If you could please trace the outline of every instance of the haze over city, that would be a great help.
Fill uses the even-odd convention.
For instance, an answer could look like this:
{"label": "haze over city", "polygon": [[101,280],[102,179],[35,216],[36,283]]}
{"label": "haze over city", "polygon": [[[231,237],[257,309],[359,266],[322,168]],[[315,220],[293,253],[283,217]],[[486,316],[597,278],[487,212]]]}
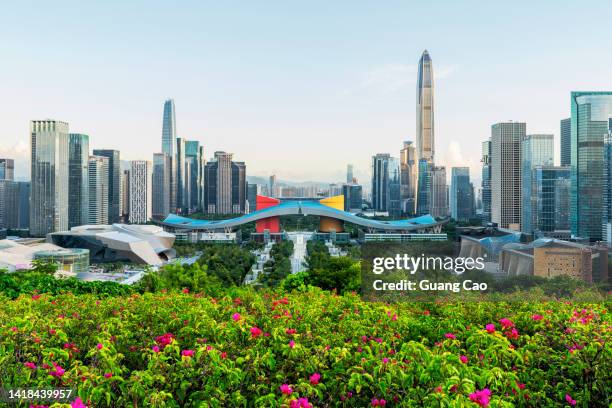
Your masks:
{"label": "haze over city", "polygon": [[16,178],[29,179],[29,120],[49,118],[70,122],[70,130],[90,134],[92,148],[120,149],[123,160],[148,159],[160,149],[163,100],[175,99],[178,136],[201,141],[209,158],[216,149],[232,152],[237,160],[246,161],[251,176],[277,175],[281,180],[334,182],[345,178],[346,163],[353,163],[358,181],[368,185],[372,155],[385,151],[397,156],[404,140],[415,140],[416,63],[425,48],[433,59],[435,86],[436,162],[447,167],[469,165],[476,186],[480,177],[480,145],[490,134],[491,124],[509,119],[527,122],[527,133],[553,133],[558,147],[559,120],[569,116],[571,90],[612,89],[608,66],[612,66],[612,55],[604,50],[612,4],[594,1],[589,8],[550,1],[508,5],[479,2],[430,6],[420,3],[355,4],[347,2],[295,4],[242,2],[232,7],[211,2],[194,2],[181,9],[161,2],[87,4],[61,1],[48,5],[15,3],[4,7],[0,21],[3,61],[0,70],[2,124],[0,128],[0,157],[15,158]]}

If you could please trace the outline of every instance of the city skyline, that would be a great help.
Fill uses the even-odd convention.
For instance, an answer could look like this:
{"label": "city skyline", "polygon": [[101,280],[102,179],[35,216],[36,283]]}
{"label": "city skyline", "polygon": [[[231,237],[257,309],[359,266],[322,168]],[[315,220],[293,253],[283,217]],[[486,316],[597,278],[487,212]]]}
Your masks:
{"label": "city skyline", "polygon": [[[372,153],[387,152],[396,157],[404,140],[415,140],[415,94],[418,58],[426,47],[436,62],[436,165],[469,167],[476,186],[480,175],[480,142],[488,136],[491,124],[511,119],[527,123],[527,132],[553,134],[559,147],[559,120],[570,116],[570,91],[612,88],[612,81],[602,73],[612,57],[597,52],[597,39],[606,34],[604,27],[587,23],[611,8],[605,3],[586,11],[575,4],[560,8],[545,3],[536,5],[533,15],[518,15],[519,7],[504,8],[506,18],[494,23],[482,17],[497,12],[499,6],[484,4],[474,16],[458,6],[401,5],[346,7],[329,5],[330,20],[314,12],[315,7],[274,7],[270,15],[259,14],[271,27],[264,29],[249,19],[250,4],[241,11],[201,5],[190,12],[154,7],[141,21],[134,18],[138,7],[118,6],[114,13],[109,6],[83,5],[95,19],[52,32],[40,22],[51,10],[18,5],[8,7],[0,26],[0,33],[11,40],[4,46],[10,63],[0,68],[5,97],[0,106],[9,118],[0,129],[0,156],[15,158],[16,179],[28,179],[29,158],[27,129],[29,121],[48,117],[70,123],[72,131],[90,134],[92,149],[115,149],[121,151],[123,160],[150,159],[158,150],[161,124],[160,102],[168,98],[175,99],[177,136],[202,143],[208,160],[216,150],[230,151],[249,164],[249,175],[265,176],[276,174],[280,179],[329,182],[344,180],[346,163],[353,164],[356,179],[367,186]],[[149,25],[161,21],[167,12],[171,14],[170,28],[197,19],[206,29],[154,31]],[[375,23],[362,31],[351,29],[351,38],[337,31],[332,23],[343,12],[347,29],[361,24],[375,10]],[[58,22],[74,20],[75,14],[61,2],[51,12]],[[321,26],[321,32],[313,33],[297,16],[308,16]],[[106,38],[103,20],[116,17],[116,30]],[[174,44],[171,61],[159,60],[159,49]],[[25,13],[32,24],[26,33],[16,23]],[[45,57],[45,70],[34,69],[33,58]],[[225,23],[236,20],[243,26],[230,34]],[[415,16],[435,12],[436,18],[421,23]],[[324,152],[312,145],[324,142],[330,145]],[[499,35],[482,38],[491,29]],[[589,54],[590,67],[580,63]],[[581,32],[579,43],[570,35]],[[557,44],[563,53],[551,52]],[[318,46],[325,39],[328,50]],[[309,71],[300,67],[308,60]],[[268,49],[280,51],[275,53],[259,52]],[[554,163],[560,162],[557,148]],[[47,53],[46,48],[62,52]],[[296,40],[301,47],[290,46]]]}

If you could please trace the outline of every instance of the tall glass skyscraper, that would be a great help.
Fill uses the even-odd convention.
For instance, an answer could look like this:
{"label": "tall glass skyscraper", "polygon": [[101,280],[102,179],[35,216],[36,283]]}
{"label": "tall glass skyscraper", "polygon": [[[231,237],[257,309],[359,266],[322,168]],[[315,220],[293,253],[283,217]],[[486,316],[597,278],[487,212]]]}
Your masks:
{"label": "tall glass skyscraper", "polygon": [[164,153],[155,153],[153,157],[152,184],[152,216],[156,219],[164,219],[170,212],[169,202],[170,176],[169,172],[171,168],[170,157]]}
{"label": "tall glass skyscraper", "polygon": [[109,224],[109,186],[110,176],[109,178],[110,159],[105,156],[94,156],[88,158],[89,199],[89,219],[88,224],[95,225],[104,225]]}
{"label": "tall glass skyscraper", "polygon": [[426,159],[420,159],[418,163],[418,180],[417,187],[416,210],[416,215],[419,216],[428,214],[430,210],[431,176],[431,163]]}
{"label": "tall glass skyscraper", "polygon": [[605,242],[612,243],[612,117],[609,121],[609,131],[604,140],[604,182],[603,205],[602,230],[602,238]]}
{"label": "tall glass skyscraper", "polygon": [[550,232],[567,232],[569,228],[570,192],[570,166],[563,166],[541,165],[535,166],[532,170],[532,198],[532,232],[537,232],[544,236],[550,235]]}
{"label": "tall glass skyscraper", "polygon": [[561,166],[569,166],[571,163],[571,118],[567,118],[560,121],[560,162]]}
{"label": "tall glass skyscraper", "polygon": [[467,221],[474,216],[474,194],[473,187],[470,181],[469,167],[453,167],[451,171],[450,205],[452,218],[461,221]]}
{"label": "tall glass skyscraper", "polygon": [[30,215],[30,235],[37,237],[42,237],[49,233],[68,229],[69,222],[68,209],[69,196],[68,192],[69,178],[68,174],[69,152],[69,132],[68,123],[54,120],[42,120],[30,122],[31,148],[31,192]]}
{"label": "tall glass skyscraper", "polygon": [[523,188],[521,222],[521,230],[526,233],[531,234],[534,229],[535,205],[536,197],[533,193],[533,175],[532,171],[535,166],[550,166],[554,165],[554,135],[550,134],[534,134],[523,137],[521,142],[522,158],[522,176]]}
{"label": "tall glass skyscraper", "polygon": [[485,224],[491,221],[491,141],[489,140],[482,143],[482,176],[481,187],[482,195],[481,193],[482,207],[482,220]]}
{"label": "tall glass skyscraper", "polygon": [[612,116],[612,92],[571,92],[571,178],[572,182],[571,205],[571,231],[572,235],[594,241],[602,240],[602,221],[604,213],[603,203],[604,187],[604,140],[609,131],[609,121]]}
{"label": "tall glass skyscraper", "polygon": [[15,160],[11,159],[0,158],[0,180],[14,180],[14,161]]}
{"label": "tall glass skyscraper", "polygon": [[93,150],[93,155],[108,158],[108,223],[119,223],[121,216],[121,179],[120,156],[120,152],[117,150],[103,149]]}
{"label": "tall glass skyscraper", "polygon": [[169,155],[171,167],[169,174],[170,174],[170,186],[169,205],[171,212],[175,212],[177,207],[177,169],[176,146],[176,130],[175,107],[173,99],[169,99],[164,102],[162,133],[162,153]]}
{"label": "tall glass skyscraper", "polygon": [[386,153],[374,155],[372,161],[372,203],[374,210],[384,212],[389,212],[390,215],[399,215],[400,211],[400,167],[399,160]]}
{"label": "tall glass skyscraper", "polygon": [[418,66],[416,116],[416,140],[417,154],[419,159],[425,159],[431,162],[434,162],[434,82],[432,61],[426,49],[420,58]]}
{"label": "tall glass skyscraper", "polygon": [[405,141],[403,147],[400,151],[400,190],[401,212],[405,214],[411,215],[415,213],[415,202],[417,182],[418,162],[416,155],[416,151],[415,147],[411,141]]}
{"label": "tall glass skyscraper", "polygon": [[89,186],[88,169],[89,147],[89,136],[84,134],[70,133],[69,136],[69,228],[87,224],[89,220]]}

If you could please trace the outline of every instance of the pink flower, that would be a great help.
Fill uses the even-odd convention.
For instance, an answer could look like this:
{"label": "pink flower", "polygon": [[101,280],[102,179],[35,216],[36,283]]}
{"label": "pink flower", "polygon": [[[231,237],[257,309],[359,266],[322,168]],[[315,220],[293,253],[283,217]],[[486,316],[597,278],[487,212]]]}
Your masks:
{"label": "pink flower", "polygon": [[71,408],[87,408],[87,407],[80,398],[81,397],[77,397],[71,404]]}
{"label": "pink flower", "polygon": [[160,347],[162,349],[166,347],[167,345],[171,344],[174,338],[173,334],[169,333],[166,333],[166,334],[159,336],[156,338],[156,342]]}
{"label": "pink flower", "polygon": [[539,314],[533,314],[531,318],[536,321],[538,321],[543,319],[543,316]]}
{"label": "pink flower", "polygon": [[485,328],[488,333],[494,333],[495,331],[495,325],[491,323],[490,323],[486,325]]}
{"label": "pink flower", "polygon": [[295,346],[295,342],[292,340],[290,340],[289,345],[289,346],[292,350]]}
{"label": "pink flower", "polygon": [[382,399],[373,398],[371,402],[371,406],[374,407],[378,406],[382,407],[386,406],[386,400]]}
{"label": "pink flower", "polygon": [[65,372],[65,369],[58,365],[54,362],[53,365],[55,369],[54,371],[49,372],[49,375],[59,378],[63,376]]}
{"label": "pink flower", "polygon": [[513,327],[510,332],[507,332],[506,335],[509,339],[517,339],[519,338],[519,334],[516,328]]}
{"label": "pink flower", "polygon": [[296,334],[297,332],[297,330],[295,329],[287,329],[286,332],[286,334],[291,335]]}
{"label": "pink flower", "polygon": [[182,291],[182,293],[188,294],[189,293],[189,289],[187,288],[183,288]]}
{"label": "pink flower", "polygon": [[282,393],[286,395],[290,395],[293,391],[291,387],[287,384],[282,384],[279,388]]}
{"label": "pink flower", "polygon": [[514,326],[514,324],[511,320],[506,318],[503,318],[499,320],[499,321],[502,326],[503,330],[504,329],[510,328]]}
{"label": "pink flower", "polygon": [[109,378],[111,378],[113,374],[109,372],[108,372],[104,374],[104,377],[108,379]]}
{"label": "pink flower", "polygon": [[223,359],[227,358],[227,352],[222,352],[220,356],[221,356],[222,360]]}
{"label": "pink flower", "polygon": [[186,357],[190,357],[194,356],[194,350],[183,350],[181,353],[182,356]]}
{"label": "pink flower", "polygon": [[456,339],[456,336],[452,333],[446,333],[445,336],[448,339]]}
{"label": "pink flower", "polygon": [[484,408],[484,407],[488,407],[490,400],[491,395],[492,395],[490,390],[486,388],[482,390],[478,390],[473,393],[470,394],[469,397],[472,402],[474,402]]}
{"label": "pink flower", "polygon": [[311,385],[316,385],[318,384],[321,377],[321,376],[319,373],[315,372],[309,378]]}
{"label": "pink flower", "polygon": [[303,397],[296,400],[291,400],[290,404],[290,408],[312,408],[312,405],[309,403],[307,398]]}
{"label": "pink flower", "polygon": [[384,364],[387,364],[389,361],[390,360],[386,357],[384,357],[382,361],[383,361]]}
{"label": "pink flower", "polygon": [[235,321],[239,321],[241,319],[241,315],[239,313],[235,313],[232,315],[232,319]]}
{"label": "pink flower", "polygon": [[31,362],[26,362],[25,361],[24,366],[32,370],[35,370],[37,368],[36,364],[35,364]]}
{"label": "pink flower", "polygon": [[160,352],[160,348],[156,345],[155,344],[152,348],[152,349],[155,353],[159,353]]}
{"label": "pink flower", "polygon": [[257,327],[251,327],[250,331],[253,338],[256,338],[262,335],[262,330]]}
{"label": "pink flower", "polygon": [[463,355],[460,356],[460,361],[465,364],[469,363],[468,362],[468,360],[467,356]]}
{"label": "pink flower", "polygon": [[571,398],[570,394],[566,394],[565,397],[566,401],[572,406],[575,406],[577,403],[577,401]]}
{"label": "pink flower", "polygon": [[100,343],[99,342],[96,346],[98,350],[101,350],[103,347],[104,346]]}

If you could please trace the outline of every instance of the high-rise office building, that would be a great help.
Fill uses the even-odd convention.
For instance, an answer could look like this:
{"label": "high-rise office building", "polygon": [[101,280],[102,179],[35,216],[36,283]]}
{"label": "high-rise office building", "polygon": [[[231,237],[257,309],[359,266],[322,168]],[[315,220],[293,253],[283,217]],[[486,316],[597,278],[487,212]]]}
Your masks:
{"label": "high-rise office building", "polygon": [[[108,200],[110,179],[109,175],[110,159],[106,156],[98,156],[94,155],[88,157],[89,205],[89,220],[88,224],[93,225],[104,225],[109,224],[109,198]],[[119,186],[119,180],[116,185]]]}
{"label": "high-rise office building", "polygon": [[418,161],[415,147],[411,141],[405,141],[403,147],[400,151],[400,193],[401,209],[402,213],[410,215],[414,214],[416,210],[416,195],[418,166]]}
{"label": "high-rise office building", "polygon": [[604,158],[603,162],[604,172],[603,206],[602,227],[602,240],[609,244],[612,243],[612,117],[609,120],[609,131],[604,140]]}
{"label": "high-rise office building", "polygon": [[450,208],[452,218],[459,221],[467,221],[474,217],[474,193],[473,186],[470,181],[469,167],[452,167],[451,173],[450,200]]}
{"label": "high-rise office building", "polygon": [[430,205],[431,201],[430,197],[431,193],[431,175],[432,163],[425,159],[419,159],[418,163],[417,182],[416,212],[416,216],[427,215],[430,211]]}
{"label": "high-rise office building", "polygon": [[561,166],[567,166],[571,165],[571,118],[567,118],[560,121],[560,162]]}
{"label": "high-rise office building", "polygon": [[213,159],[205,165],[205,179],[204,183],[205,189],[205,206],[206,212],[213,214],[220,214],[241,213],[245,211],[246,205],[246,167],[244,162],[233,162],[231,153],[216,151]]}
{"label": "high-rise office building", "polygon": [[386,153],[379,153],[372,157],[372,201],[373,209],[377,211],[386,212],[393,216],[399,215],[401,211],[400,198],[400,164],[398,159],[393,157]]}
{"label": "high-rise office building", "polygon": [[532,170],[532,186],[531,193],[533,198],[532,203],[532,230],[536,235],[551,236],[551,233],[569,233],[570,189],[571,191],[570,166],[537,165]]}
{"label": "high-rise office building", "polygon": [[143,160],[134,160],[130,162],[129,183],[129,222],[132,224],[145,224],[150,220],[152,211],[152,180],[151,163]]}
{"label": "high-rise office building", "polygon": [[119,150],[101,149],[92,150],[94,156],[108,157],[108,163],[108,223],[120,223],[121,210],[120,179],[121,172],[120,155]]}
{"label": "high-rise office building", "polygon": [[344,184],[342,187],[342,193],[344,197],[344,210],[348,212],[358,213],[362,211],[363,196],[362,190],[362,186],[358,184],[350,183],[352,184]]}
{"label": "high-rise office building", "polygon": [[346,183],[349,184],[354,183],[353,165],[352,164],[348,164],[347,166]]}
{"label": "high-rise office building", "polygon": [[130,169],[121,171],[120,185],[121,183],[121,223],[129,223],[130,203]]}
{"label": "high-rise office building", "polygon": [[86,225],[89,221],[89,183],[88,170],[89,148],[89,136],[84,134],[70,133],[69,136],[69,188],[69,228],[82,225]]}
{"label": "high-rise office building", "polygon": [[185,185],[188,192],[189,201],[188,206],[189,212],[194,212],[202,209],[202,192],[204,181],[204,176],[203,178],[205,161],[203,154],[203,148],[198,141],[185,141],[185,159],[190,171],[188,180],[190,181]]}
{"label": "high-rise office building", "polygon": [[14,180],[14,160],[12,159],[0,158],[0,180]]}
{"label": "high-rise office building", "polygon": [[170,184],[169,205],[171,212],[176,212],[177,205],[177,176],[176,137],[176,128],[175,107],[173,99],[167,99],[164,103],[162,133],[162,153],[167,154],[171,161],[170,173]]}
{"label": "high-rise office building", "polygon": [[604,141],[609,132],[612,113],[612,92],[571,92],[571,99],[571,203],[570,222],[572,235],[594,241],[602,240],[602,221],[604,213],[603,203],[604,191]]}
{"label": "high-rise office building", "polygon": [[491,221],[491,146],[491,141],[487,140],[482,143],[482,170],[481,193],[482,217],[483,225]]}
{"label": "high-rise office building", "polygon": [[187,184],[189,170],[185,160],[185,138],[176,137],[176,171],[177,175],[176,190],[176,196],[177,198],[176,207],[180,213],[187,213],[188,202],[189,200],[187,187],[188,183]]}
{"label": "high-rise office building", "polygon": [[425,159],[434,163],[434,81],[432,61],[426,49],[419,60],[418,69],[417,85],[416,122],[417,126],[416,133],[416,146],[418,159]]}
{"label": "high-rise office building", "polygon": [[152,184],[152,217],[155,219],[164,219],[170,212],[170,203],[169,199],[170,189],[170,181],[171,159],[166,153],[155,153],[153,157]]}
{"label": "high-rise office building", "polygon": [[280,196],[276,180],[276,175],[271,175],[269,178],[268,195],[271,197],[278,197]]}
{"label": "high-rise office building", "polygon": [[256,201],[258,193],[259,186],[257,184],[247,183],[247,203],[248,208],[245,212],[249,213],[252,212],[256,210]]}
{"label": "high-rise office building", "polygon": [[35,236],[44,236],[49,233],[68,229],[69,222],[68,209],[69,198],[68,193],[69,178],[68,174],[69,138],[68,123],[52,120],[31,121],[30,127],[31,143],[31,192],[30,215],[30,235]]}
{"label": "high-rise office building", "polygon": [[0,228],[13,229],[29,229],[29,218],[30,182],[19,182],[4,179],[6,180],[0,180]]}
{"label": "high-rise office building", "polygon": [[447,217],[449,212],[448,203],[448,192],[446,180],[446,170],[444,166],[435,166],[430,169],[431,174],[430,179],[430,208],[429,213],[434,217]]}
{"label": "high-rise office building", "polygon": [[522,187],[521,142],[526,134],[526,124],[519,122],[505,122],[492,125],[491,144],[491,188],[492,192],[491,215],[492,222],[497,223],[499,227],[520,230],[522,207]]}
{"label": "high-rise office building", "polygon": [[521,225],[521,231],[530,234],[534,231],[535,226],[534,219],[536,215],[536,196],[533,192],[533,168],[536,166],[554,166],[554,136],[551,134],[532,134],[524,136],[521,141],[522,173],[522,202]]}

